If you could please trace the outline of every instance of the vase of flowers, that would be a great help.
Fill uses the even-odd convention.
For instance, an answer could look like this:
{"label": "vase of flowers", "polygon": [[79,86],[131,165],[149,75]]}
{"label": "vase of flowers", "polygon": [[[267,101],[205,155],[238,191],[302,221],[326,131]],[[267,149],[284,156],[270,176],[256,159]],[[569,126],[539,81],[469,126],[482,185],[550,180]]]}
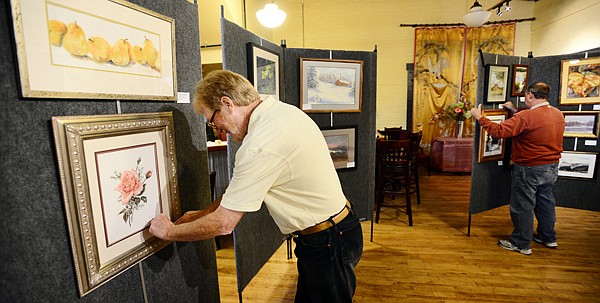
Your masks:
{"label": "vase of flowers", "polygon": [[443,117],[456,121],[456,137],[461,138],[463,130],[465,120],[471,118],[471,114],[470,111],[471,107],[469,101],[463,102],[459,101],[459,102],[454,103],[447,106],[443,114]]}

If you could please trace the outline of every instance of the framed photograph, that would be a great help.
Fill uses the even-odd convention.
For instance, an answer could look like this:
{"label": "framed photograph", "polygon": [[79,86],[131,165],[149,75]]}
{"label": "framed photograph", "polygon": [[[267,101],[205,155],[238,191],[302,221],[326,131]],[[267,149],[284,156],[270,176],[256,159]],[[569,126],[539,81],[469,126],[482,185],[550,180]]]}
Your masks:
{"label": "framed photograph", "polygon": [[323,136],[325,137],[335,168],[337,169],[356,168],[356,152],[357,148],[356,143],[356,126],[352,126],[350,127],[322,129]]}
{"label": "framed photograph", "polygon": [[165,113],[56,117],[52,119],[64,201],[80,296],[85,295],[102,284],[169,244],[153,236],[148,230],[150,222],[157,214],[164,213],[173,220],[181,216],[177,186],[177,171],[172,113]]}
{"label": "framed photograph", "polygon": [[507,88],[509,84],[509,66],[488,64],[485,68],[486,73],[485,86],[485,101],[489,103],[502,103],[506,102],[507,98]]}
{"label": "framed photograph", "polygon": [[576,104],[589,104],[600,103],[599,89],[600,83],[600,57],[594,57],[596,58],[561,60],[560,93],[559,104],[563,105]]}
{"label": "framed photograph", "polygon": [[71,0],[11,0],[11,3],[22,97],[29,98],[96,99],[112,99],[176,101],[177,93],[174,20],[131,3],[119,0],[103,1],[83,0],[79,1]]}
{"label": "framed photograph", "polygon": [[563,113],[565,120],[565,128],[564,137],[575,137],[594,138],[598,138],[599,120],[600,112],[592,111],[565,111]]}
{"label": "framed photograph", "polygon": [[248,69],[248,80],[254,85],[261,97],[272,96],[276,97],[279,101],[279,55],[251,42],[247,43]]}
{"label": "framed photograph", "polygon": [[301,58],[300,61],[301,83],[300,87],[301,99],[300,108],[306,112],[360,112],[362,99],[363,61],[355,60],[339,60],[323,59]]}
{"label": "framed photograph", "polygon": [[595,179],[597,167],[596,163],[597,161],[597,154],[593,153],[569,151],[564,151],[561,155],[558,170],[558,176],[564,178],[587,179],[591,180]]}
{"label": "framed photograph", "polygon": [[[505,153],[505,139],[492,137],[491,135],[480,126],[479,150],[478,157],[478,163],[481,163],[491,161],[503,160]],[[482,112],[483,116],[487,117],[491,121],[495,123],[501,123],[507,119],[508,115],[507,111],[503,110],[483,110]]]}
{"label": "framed photograph", "polygon": [[528,86],[528,65],[513,64],[513,68],[512,85],[511,92],[511,96],[515,97],[516,96],[524,96],[526,90]]}

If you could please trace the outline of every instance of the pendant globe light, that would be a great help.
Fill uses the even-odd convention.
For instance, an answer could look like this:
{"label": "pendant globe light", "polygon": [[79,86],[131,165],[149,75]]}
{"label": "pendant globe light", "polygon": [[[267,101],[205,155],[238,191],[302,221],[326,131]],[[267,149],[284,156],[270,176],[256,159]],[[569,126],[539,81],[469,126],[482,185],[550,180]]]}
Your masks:
{"label": "pendant globe light", "polygon": [[468,13],[462,17],[464,24],[469,27],[478,27],[482,25],[487,22],[490,17],[491,12],[484,10],[482,6],[476,0],[470,9],[469,13]]}
{"label": "pendant globe light", "polygon": [[276,4],[272,3],[267,3],[263,9],[257,11],[256,15],[260,23],[264,26],[268,28],[275,28],[279,26],[283,23],[286,18],[286,13],[278,8]]}

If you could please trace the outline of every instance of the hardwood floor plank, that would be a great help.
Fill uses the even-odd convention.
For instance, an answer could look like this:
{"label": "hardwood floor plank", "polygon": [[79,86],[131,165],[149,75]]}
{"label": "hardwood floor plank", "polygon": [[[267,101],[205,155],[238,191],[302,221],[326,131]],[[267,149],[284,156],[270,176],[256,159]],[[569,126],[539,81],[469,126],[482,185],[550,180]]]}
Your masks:
{"label": "hardwood floor plank", "polygon": [[[370,222],[362,222],[365,242],[363,256],[356,269],[358,285],[354,302],[600,302],[600,213],[567,208],[557,207],[557,221],[558,249],[549,249],[532,242],[533,255],[527,256],[504,250],[497,246],[498,238],[506,239],[512,230],[508,205],[472,216],[471,236],[467,237],[470,179],[469,175],[435,174],[429,177],[425,174],[421,177],[422,205],[413,204],[414,227],[409,227],[407,217],[402,208],[392,206],[404,202],[402,197],[386,200],[392,207],[382,207],[380,222],[374,226],[374,242],[369,242]],[[243,291],[243,302],[293,302],[297,276],[295,259],[286,260],[286,245],[282,246]],[[238,302],[237,285],[235,278],[235,263],[231,241],[225,241],[223,249],[217,251],[221,302]]]}

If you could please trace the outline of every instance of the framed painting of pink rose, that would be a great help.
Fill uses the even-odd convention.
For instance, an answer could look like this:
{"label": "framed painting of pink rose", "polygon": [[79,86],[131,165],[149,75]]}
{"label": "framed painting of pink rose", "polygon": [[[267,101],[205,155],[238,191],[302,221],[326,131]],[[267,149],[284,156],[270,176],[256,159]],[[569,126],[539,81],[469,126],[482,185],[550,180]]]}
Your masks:
{"label": "framed painting of pink rose", "polygon": [[155,237],[148,232],[150,222],[157,214],[166,213],[173,221],[181,215],[178,194],[173,119],[171,113],[56,117],[52,118],[63,195],[80,294],[82,296],[169,244]]}

